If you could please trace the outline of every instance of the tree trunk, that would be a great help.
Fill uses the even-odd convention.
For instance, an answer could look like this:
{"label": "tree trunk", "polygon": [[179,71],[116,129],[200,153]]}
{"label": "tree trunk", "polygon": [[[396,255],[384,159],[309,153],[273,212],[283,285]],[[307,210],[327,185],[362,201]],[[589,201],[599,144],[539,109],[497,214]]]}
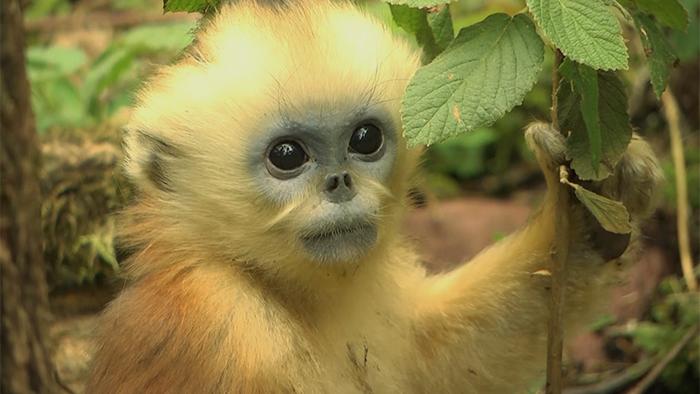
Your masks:
{"label": "tree trunk", "polygon": [[21,6],[19,0],[1,0],[0,5],[0,62],[2,77],[0,96],[0,130],[2,138],[0,142],[0,176],[2,180],[0,195],[0,296],[1,309],[0,392],[5,393],[52,393],[57,391],[48,343],[47,324],[50,316],[43,258],[40,207],[41,200],[38,179],[40,155],[30,103],[30,92],[25,68],[23,23]]}

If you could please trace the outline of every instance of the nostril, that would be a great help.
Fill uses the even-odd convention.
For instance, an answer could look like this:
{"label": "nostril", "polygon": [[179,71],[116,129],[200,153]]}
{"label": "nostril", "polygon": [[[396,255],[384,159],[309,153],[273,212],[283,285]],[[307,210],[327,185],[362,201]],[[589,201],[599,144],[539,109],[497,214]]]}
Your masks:
{"label": "nostril", "polygon": [[329,176],[326,181],[326,190],[330,192],[336,190],[339,185],[339,177],[335,175],[331,176]]}
{"label": "nostril", "polygon": [[349,173],[345,172],[347,173],[344,173],[343,178],[344,184],[349,188],[353,187],[352,186],[352,179]]}

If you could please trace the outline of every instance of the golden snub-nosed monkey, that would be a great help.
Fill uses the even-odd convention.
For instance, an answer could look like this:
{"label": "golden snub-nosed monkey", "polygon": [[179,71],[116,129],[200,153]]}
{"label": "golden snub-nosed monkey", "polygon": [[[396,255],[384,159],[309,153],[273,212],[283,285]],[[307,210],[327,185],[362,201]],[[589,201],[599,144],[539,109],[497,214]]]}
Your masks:
{"label": "golden snub-nosed monkey", "polygon": [[[406,149],[399,112],[400,100],[408,81],[419,65],[419,53],[352,4],[300,0],[274,6],[242,0],[223,7],[203,24],[194,43],[175,64],[162,68],[143,88],[126,133],[127,172],[139,190],[139,199],[123,214],[120,239],[133,251],[127,269],[131,284],[106,308],[101,334],[87,393],[521,393],[544,371],[548,279],[534,273],[547,267],[554,237],[554,202],[564,147],[562,137],[542,123],[531,126],[525,134],[550,186],[544,204],[527,226],[482,252],[470,262],[448,273],[428,276],[401,232],[408,184],[418,158],[417,151]],[[589,318],[607,271],[605,261],[622,253],[595,246],[599,227],[574,203],[564,320],[571,326]],[[649,146],[636,136],[613,176],[595,187],[628,206],[635,222],[650,212],[660,172]]]}

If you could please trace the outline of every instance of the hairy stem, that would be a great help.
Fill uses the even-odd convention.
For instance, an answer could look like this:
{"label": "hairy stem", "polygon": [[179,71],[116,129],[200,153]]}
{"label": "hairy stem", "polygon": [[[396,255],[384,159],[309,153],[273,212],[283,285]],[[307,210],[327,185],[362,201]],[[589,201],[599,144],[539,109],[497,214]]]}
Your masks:
{"label": "hairy stem", "polygon": [[[550,313],[548,325],[547,352],[546,385],[545,390],[547,394],[561,394],[562,388],[563,321],[562,316],[562,310],[566,277],[566,262],[568,258],[569,240],[569,192],[566,185],[562,183],[557,188],[556,225],[555,223],[556,235],[555,244],[551,256],[551,284],[549,309]],[[557,93],[559,85],[559,76],[558,69],[564,55],[556,49],[552,73],[552,106],[551,111],[552,125],[557,131],[559,127],[557,114],[558,106]],[[562,179],[566,177],[566,167],[559,172]]]}
{"label": "hairy stem", "polygon": [[680,258],[683,275],[689,290],[693,291],[697,291],[697,284],[695,276],[693,272],[693,265],[690,245],[688,221],[689,213],[689,208],[687,186],[687,180],[683,146],[680,126],[679,111],[677,103],[669,88],[662,95],[663,110],[668,124],[675,176],[675,180],[677,204],[677,232]]}

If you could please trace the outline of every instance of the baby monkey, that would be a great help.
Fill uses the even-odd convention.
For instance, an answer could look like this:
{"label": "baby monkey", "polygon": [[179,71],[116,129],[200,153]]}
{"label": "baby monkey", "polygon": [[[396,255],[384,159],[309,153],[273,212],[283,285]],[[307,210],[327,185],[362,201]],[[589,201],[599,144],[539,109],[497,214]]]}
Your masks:
{"label": "baby monkey", "polygon": [[[559,165],[564,163],[564,139],[547,125],[533,125],[525,132],[549,185],[543,206],[526,226],[451,272],[428,276],[401,230],[409,184],[420,153],[405,146],[399,112],[401,95],[419,64],[419,52],[350,4],[301,0],[273,6],[243,0],[223,7],[202,25],[193,44],[178,62],[159,71],[142,90],[126,135],[127,172],[140,191],[138,200],[123,214],[121,240],[134,250],[126,269],[131,283],[104,312],[101,337],[86,392],[96,393],[522,393],[544,372],[549,279],[536,273],[548,267],[553,241]],[[605,281],[607,260],[621,261],[623,248],[612,254],[595,246],[598,227],[579,205],[573,204],[564,318],[571,327],[590,318]],[[651,211],[660,172],[648,144],[635,137],[613,176],[594,187],[606,195],[626,203],[635,223]]]}

